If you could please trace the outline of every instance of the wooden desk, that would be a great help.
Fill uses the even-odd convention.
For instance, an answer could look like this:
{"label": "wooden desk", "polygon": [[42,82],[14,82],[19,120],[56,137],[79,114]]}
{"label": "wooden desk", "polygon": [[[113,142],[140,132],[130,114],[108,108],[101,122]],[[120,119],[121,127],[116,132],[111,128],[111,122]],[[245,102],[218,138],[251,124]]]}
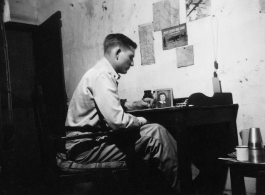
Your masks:
{"label": "wooden desk", "polygon": [[238,104],[230,104],[232,105],[212,106],[177,107],[173,107],[161,109],[150,109],[128,112],[135,116],[143,116],[152,123],[157,123],[165,127],[177,141],[179,161],[179,172],[181,191],[186,192],[191,192],[194,186],[192,182],[191,163],[199,165],[200,175],[207,175],[208,180],[214,178],[209,178],[209,171],[213,173],[211,176],[215,175],[214,171],[212,171],[218,167],[211,167],[218,159],[218,157],[223,156],[234,150],[238,143],[236,120],[238,108]]}

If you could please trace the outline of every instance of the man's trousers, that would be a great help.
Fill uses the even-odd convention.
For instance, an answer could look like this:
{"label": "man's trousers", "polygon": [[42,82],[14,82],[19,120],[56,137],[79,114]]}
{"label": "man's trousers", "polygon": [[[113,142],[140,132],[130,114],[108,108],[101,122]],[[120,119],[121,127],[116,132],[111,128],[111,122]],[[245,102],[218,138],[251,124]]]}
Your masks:
{"label": "man's trousers", "polygon": [[[156,124],[148,124],[141,127],[137,132],[132,132],[135,130],[129,130],[121,134],[114,135],[113,137],[107,138],[106,137],[100,138],[93,142],[93,144],[89,143],[84,143],[79,146],[73,148],[69,152],[68,156],[76,162],[84,164],[88,163],[97,162],[105,162],[125,160],[126,156],[126,150],[129,146],[133,146],[136,156],[140,157],[146,164],[154,163],[161,172],[165,179],[172,188],[175,188],[177,184],[178,168],[177,145],[176,141],[171,135],[163,126]],[[75,148],[79,148],[77,153]]]}

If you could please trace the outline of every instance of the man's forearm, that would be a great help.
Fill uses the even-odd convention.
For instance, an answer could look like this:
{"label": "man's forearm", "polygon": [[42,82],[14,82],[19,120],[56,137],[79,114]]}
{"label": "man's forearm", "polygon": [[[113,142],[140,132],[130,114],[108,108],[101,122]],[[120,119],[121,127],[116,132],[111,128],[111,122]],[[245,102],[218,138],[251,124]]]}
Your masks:
{"label": "man's forearm", "polygon": [[138,110],[137,109],[136,107],[135,109],[135,102],[131,102],[126,100],[127,99],[121,99],[120,101],[121,105],[125,112],[128,111]]}
{"label": "man's forearm", "polygon": [[130,111],[135,110],[134,104],[133,103],[135,102],[126,101],[124,104],[124,106],[126,110],[126,111]]}
{"label": "man's forearm", "polygon": [[130,102],[132,101],[128,101],[125,99],[120,99],[121,106],[122,106],[125,112],[127,111],[131,111],[136,110],[141,108],[137,108],[140,107],[136,105],[136,102],[138,101]]}
{"label": "man's forearm", "polygon": [[150,108],[150,104],[146,102],[143,100],[138,100],[140,101],[127,102],[126,100],[125,105],[125,106],[128,111],[137,110],[145,109]]}

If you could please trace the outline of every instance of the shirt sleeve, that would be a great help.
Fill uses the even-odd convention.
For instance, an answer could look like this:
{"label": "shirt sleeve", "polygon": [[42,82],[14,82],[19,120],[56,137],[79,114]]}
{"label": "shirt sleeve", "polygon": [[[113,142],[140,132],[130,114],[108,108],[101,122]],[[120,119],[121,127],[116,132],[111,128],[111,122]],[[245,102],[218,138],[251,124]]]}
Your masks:
{"label": "shirt sleeve", "polygon": [[113,130],[116,130],[122,128],[131,128],[140,127],[140,123],[138,119],[134,116],[130,114],[125,113],[121,105],[120,100],[118,94],[118,89],[117,84],[115,80],[109,73],[105,72],[102,72],[95,80],[93,91],[93,95],[96,103],[101,113],[108,124]]}

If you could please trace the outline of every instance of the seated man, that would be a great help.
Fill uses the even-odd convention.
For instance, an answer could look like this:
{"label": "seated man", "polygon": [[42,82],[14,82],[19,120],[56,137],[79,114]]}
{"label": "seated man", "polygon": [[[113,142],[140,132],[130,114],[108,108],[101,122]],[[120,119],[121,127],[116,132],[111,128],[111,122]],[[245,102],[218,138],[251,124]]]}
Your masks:
{"label": "seated man", "polygon": [[[177,143],[165,128],[157,124],[148,124],[148,121],[142,117],[136,117],[125,112],[127,110],[146,108],[150,107],[152,103],[151,99],[146,99],[134,102],[128,102],[125,100],[120,100],[118,93],[118,80],[121,74],[126,74],[130,67],[134,65],[134,57],[137,44],[123,34],[110,34],[105,38],[104,45],[104,57],[97,62],[96,65],[86,72],[82,78],[75,91],[69,105],[66,121],[66,126],[78,127],[89,126],[101,129],[123,130],[126,135],[135,132],[140,135],[136,138],[128,136],[133,142],[136,154],[146,162],[156,162],[157,167],[161,172],[165,179],[172,188],[176,188],[177,182],[178,163],[177,154]],[[105,136],[95,140],[87,139],[82,139],[67,142],[66,146],[68,158],[82,164],[94,162],[106,162],[111,161],[124,160],[125,154],[122,147],[130,142],[118,136],[113,140]],[[72,136],[83,132],[72,131],[67,133],[67,136]]]}

